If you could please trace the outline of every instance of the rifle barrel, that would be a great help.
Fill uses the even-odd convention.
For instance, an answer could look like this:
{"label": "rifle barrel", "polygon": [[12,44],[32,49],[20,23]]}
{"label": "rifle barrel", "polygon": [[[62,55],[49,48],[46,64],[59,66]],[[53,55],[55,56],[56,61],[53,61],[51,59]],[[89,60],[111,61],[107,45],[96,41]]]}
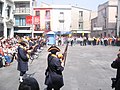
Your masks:
{"label": "rifle barrel", "polygon": [[67,54],[68,44],[67,42],[63,55],[64,55],[63,57],[64,63],[64,67],[65,65]]}

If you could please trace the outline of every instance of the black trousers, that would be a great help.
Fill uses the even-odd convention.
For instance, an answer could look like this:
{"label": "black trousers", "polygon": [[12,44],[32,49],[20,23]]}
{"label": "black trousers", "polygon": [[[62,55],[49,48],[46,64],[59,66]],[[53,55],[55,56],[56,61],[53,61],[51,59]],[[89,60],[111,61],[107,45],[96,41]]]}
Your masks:
{"label": "black trousers", "polygon": [[26,72],[27,71],[20,71],[20,76],[23,76]]}
{"label": "black trousers", "polygon": [[[53,87],[48,86],[47,89],[48,90],[52,90],[52,88]],[[60,90],[60,88],[55,89],[54,87],[53,89],[56,90]]]}

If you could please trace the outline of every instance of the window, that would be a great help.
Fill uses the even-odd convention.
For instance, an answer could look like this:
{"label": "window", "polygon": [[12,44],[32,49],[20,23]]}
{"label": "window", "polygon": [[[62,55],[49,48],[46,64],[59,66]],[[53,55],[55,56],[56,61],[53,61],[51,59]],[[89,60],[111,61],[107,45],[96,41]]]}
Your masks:
{"label": "window", "polygon": [[7,9],[7,17],[10,18],[10,16],[11,6],[7,6],[6,11]]}
{"label": "window", "polygon": [[40,16],[40,11],[36,11],[36,16]]}
{"label": "window", "polygon": [[82,22],[83,20],[83,11],[79,11],[79,22]]}
{"label": "window", "polygon": [[60,20],[64,20],[64,12],[60,12],[59,20],[60,18]]}
{"label": "window", "polygon": [[83,29],[83,22],[79,22],[79,29]]}
{"label": "window", "polygon": [[15,25],[18,26],[19,26],[19,18],[17,18],[19,17],[15,18]]}
{"label": "window", "polygon": [[59,23],[59,27],[60,31],[64,31],[64,23]]}
{"label": "window", "polygon": [[25,18],[20,18],[20,26],[25,26],[26,25]]}
{"label": "window", "polygon": [[46,16],[45,14],[46,19],[50,19],[50,10],[46,10]]}
{"label": "window", "polygon": [[36,24],[35,27],[36,32],[37,31],[40,30],[40,24]]}
{"label": "window", "polygon": [[23,17],[15,17],[15,25],[18,26],[26,26],[26,19]]}
{"label": "window", "polygon": [[79,11],[79,17],[83,17],[83,11]]}
{"label": "window", "polygon": [[50,30],[50,21],[46,21],[45,26],[46,30]]}
{"label": "window", "polygon": [[0,1],[0,16],[2,16],[2,3]]}

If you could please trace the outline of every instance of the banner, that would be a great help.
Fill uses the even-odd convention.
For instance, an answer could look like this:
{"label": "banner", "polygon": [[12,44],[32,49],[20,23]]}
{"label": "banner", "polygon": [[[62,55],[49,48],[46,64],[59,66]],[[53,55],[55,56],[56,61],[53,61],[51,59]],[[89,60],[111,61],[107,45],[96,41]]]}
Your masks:
{"label": "banner", "polygon": [[34,25],[39,24],[40,24],[40,16],[34,16]]}
{"label": "banner", "polygon": [[32,16],[26,16],[26,24],[32,24]]}

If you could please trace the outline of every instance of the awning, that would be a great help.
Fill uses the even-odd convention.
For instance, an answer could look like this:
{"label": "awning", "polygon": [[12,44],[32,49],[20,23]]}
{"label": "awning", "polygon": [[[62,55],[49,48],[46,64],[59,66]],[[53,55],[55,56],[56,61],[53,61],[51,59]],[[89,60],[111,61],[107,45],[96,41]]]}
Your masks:
{"label": "awning", "polygon": [[67,34],[71,34],[71,31],[58,31],[54,33],[58,34],[62,34],[60,35]]}
{"label": "awning", "polygon": [[44,31],[34,31],[34,33],[44,33]]}
{"label": "awning", "polygon": [[56,34],[52,31],[48,31],[50,32],[47,32],[47,34]]}
{"label": "awning", "polygon": [[30,30],[16,30],[18,31],[14,31],[14,33],[32,33],[32,31]]}
{"label": "awning", "polygon": [[77,33],[90,33],[90,31],[77,31]]}

